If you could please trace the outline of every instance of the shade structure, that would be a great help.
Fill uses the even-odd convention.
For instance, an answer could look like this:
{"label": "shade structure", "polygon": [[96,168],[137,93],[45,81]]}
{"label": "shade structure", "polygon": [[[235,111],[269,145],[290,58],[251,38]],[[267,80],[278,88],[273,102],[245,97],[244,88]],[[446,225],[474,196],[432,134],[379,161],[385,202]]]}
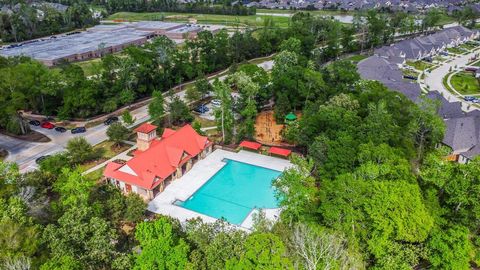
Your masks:
{"label": "shade structure", "polygon": [[256,142],[246,141],[242,141],[239,146],[245,148],[247,148],[253,150],[258,150],[261,146],[261,144]]}
{"label": "shade structure", "polygon": [[292,112],[288,114],[285,116],[285,119],[288,121],[293,121],[297,119],[297,116],[293,113]]}
{"label": "shade structure", "polygon": [[269,149],[269,153],[281,156],[287,157],[291,154],[291,150],[281,148],[277,147],[272,147]]}

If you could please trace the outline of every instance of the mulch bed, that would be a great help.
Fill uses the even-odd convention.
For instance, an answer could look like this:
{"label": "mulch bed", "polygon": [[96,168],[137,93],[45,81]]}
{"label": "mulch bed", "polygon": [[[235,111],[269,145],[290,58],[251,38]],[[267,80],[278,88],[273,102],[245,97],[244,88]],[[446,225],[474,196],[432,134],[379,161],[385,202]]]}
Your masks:
{"label": "mulch bed", "polygon": [[44,143],[49,142],[52,140],[51,139],[44,135],[40,133],[33,130],[31,130],[28,134],[22,135],[18,135],[10,133],[5,130],[0,130],[0,133],[8,136],[16,138],[22,140],[33,142],[39,142]]}

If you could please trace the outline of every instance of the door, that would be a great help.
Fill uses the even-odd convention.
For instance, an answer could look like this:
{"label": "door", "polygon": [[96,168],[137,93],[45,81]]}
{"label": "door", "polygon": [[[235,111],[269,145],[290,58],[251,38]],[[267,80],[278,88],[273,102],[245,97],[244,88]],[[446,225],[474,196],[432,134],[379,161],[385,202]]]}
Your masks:
{"label": "door", "polygon": [[132,188],[130,184],[125,184],[126,192],[129,193],[132,191]]}

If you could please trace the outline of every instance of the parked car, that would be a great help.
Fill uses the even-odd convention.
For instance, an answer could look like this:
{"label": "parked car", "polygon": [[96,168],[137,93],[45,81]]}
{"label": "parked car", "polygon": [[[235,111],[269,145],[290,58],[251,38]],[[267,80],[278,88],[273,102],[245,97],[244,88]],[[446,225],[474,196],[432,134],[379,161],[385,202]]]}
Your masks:
{"label": "parked car", "polygon": [[209,108],[204,104],[202,104],[200,105],[195,108],[194,107],[194,111],[201,114],[205,113],[209,111]]}
{"label": "parked car", "polygon": [[36,120],[31,120],[30,119],[29,124],[35,126],[40,126],[41,122],[40,124],[40,121]]}
{"label": "parked car", "polygon": [[62,127],[55,127],[55,131],[62,133],[66,132],[68,130],[66,128]]}
{"label": "parked car", "polygon": [[107,118],[104,122],[105,125],[109,125],[113,123],[118,121],[119,119],[118,117],[114,116],[112,117]]}
{"label": "parked car", "polygon": [[466,101],[474,101],[476,98],[472,96],[465,96],[464,99]]}
{"label": "parked car", "polygon": [[44,160],[49,157],[51,156],[49,155],[44,155],[46,156],[41,156],[36,159],[35,161],[38,165],[39,164]]}
{"label": "parked car", "polygon": [[404,75],[403,78],[413,80],[417,80],[417,77],[410,75]]}
{"label": "parked car", "polygon": [[221,105],[221,101],[217,99],[215,99],[211,101],[211,104],[215,106],[220,106]]}
{"label": "parked car", "polygon": [[51,123],[47,121],[45,123],[44,121],[41,125],[41,127],[47,129],[51,129],[56,128],[54,127],[56,126]]}
{"label": "parked car", "polygon": [[84,127],[76,127],[78,128],[73,128],[71,131],[72,134],[82,133],[86,132],[86,128]]}
{"label": "parked car", "polygon": [[439,54],[443,56],[447,56],[450,54],[447,52],[443,51],[439,53]]}

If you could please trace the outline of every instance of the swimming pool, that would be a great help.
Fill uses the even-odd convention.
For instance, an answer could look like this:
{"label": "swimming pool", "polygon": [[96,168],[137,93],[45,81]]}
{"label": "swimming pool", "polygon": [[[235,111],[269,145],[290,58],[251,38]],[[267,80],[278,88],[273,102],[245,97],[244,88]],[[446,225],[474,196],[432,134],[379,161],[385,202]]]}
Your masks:
{"label": "swimming pool", "polygon": [[274,189],[272,186],[272,180],[276,179],[281,173],[281,172],[232,160],[225,159],[226,165],[221,169],[190,197],[185,201],[177,201],[175,204],[199,213],[219,219],[223,218],[227,221],[233,224],[240,225],[254,208],[278,208],[278,202],[274,195]]}

